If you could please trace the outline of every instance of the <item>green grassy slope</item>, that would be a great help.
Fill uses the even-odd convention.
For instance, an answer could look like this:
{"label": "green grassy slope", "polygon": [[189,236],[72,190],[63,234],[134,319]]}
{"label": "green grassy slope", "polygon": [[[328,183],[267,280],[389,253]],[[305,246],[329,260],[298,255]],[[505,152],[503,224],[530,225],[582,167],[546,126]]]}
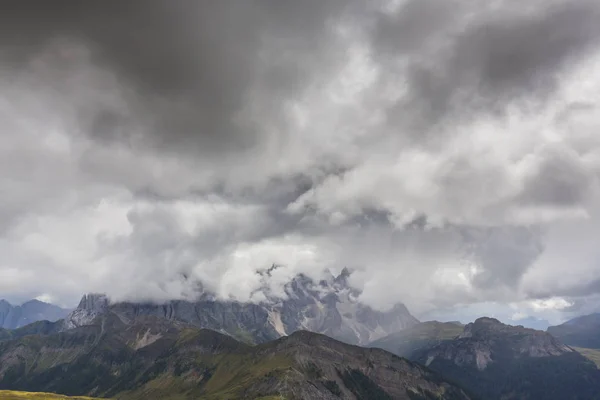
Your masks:
{"label": "green grassy slope", "polygon": [[596,349],[591,349],[575,347],[571,347],[575,350],[587,358],[592,361],[599,367],[600,367],[600,350]]}

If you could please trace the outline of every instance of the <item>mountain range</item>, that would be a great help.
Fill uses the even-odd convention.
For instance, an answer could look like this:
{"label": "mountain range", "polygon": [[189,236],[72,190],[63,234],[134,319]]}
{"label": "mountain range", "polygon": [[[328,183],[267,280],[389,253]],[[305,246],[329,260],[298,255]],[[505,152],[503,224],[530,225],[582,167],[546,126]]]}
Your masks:
{"label": "mountain range", "polygon": [[215,330],[249,343],[260,343],[279,338],[300,330],[321,333],[346,343],[363,345],[418,323],[403,304],[397,304],[385,312],[378,311],[358,301],[359,292],[349,286],[347,282],[349,272],[345,270],[338,276],[318,282],[314,282],[306,276],[299,275],[286,286],[287,297],[283,299],[272,298],[267,302],[260,304],[220,300],[208,294],[203,295],[197,302],[173,301],[163,304],[121,302],[111,303],[106,296],[99,294],[84,295],[76,309],[64,319],[64,329],[87,325],[100,314],[113,314],[126,324],[134,323],[140,318],[151,316],[172,320],[183,321],[193,326]]}
{"label": "mountain range", "polygon": [[0,300],[0,328],[9,329],[15,329],[40,320],[56,321],[66,317],[71,310],[61,308],[55,305],[36,300],[31,300],[16,306],[11,304],[5,300]]}
{"label": "mountain range", "polygon": [[13,329],[0,329],[0,389],[62,393],[66,395],[87,395],[120,399],[170,398],[235,399],[241,398],[280,399],[470,399],[509,400],[515,399],[577,400],[600,399],[600,371],[590,359],[600,363],[600,351],[597,340],[600,330],[599,314],[581,317],[544,331],[503,324],[494,318],[480,318],[466,326],[457,322],[417,321],[401,303],[383,313],[359,302],[359,293],[348,285],[348,270],[316,283],[301,274],[286,285],[286,299],[271,298],[260,304],[220,300],[206,293],[195,302],[173,301],[162,304],[126,302],[112,302],[103,294],[85,294],[76,309],[58,321],[39,321]]}
{"label": "mountain range", "polygon": [[107,313],[98,316],[88,325],[46,335],[32,335],[0,342],[0,389],[53,392],[69,395],[89,395],[122,399],[185,399],[189,398],[216,399],[400,399],[470,399],[466,392],[424,367],[381,350],[352,346],[319,334],[303,331],[260,345],[252,346],[215,331],[197,328],[181,321],[146,316],[137,318],[135,322],[125,323],[115,314]]}

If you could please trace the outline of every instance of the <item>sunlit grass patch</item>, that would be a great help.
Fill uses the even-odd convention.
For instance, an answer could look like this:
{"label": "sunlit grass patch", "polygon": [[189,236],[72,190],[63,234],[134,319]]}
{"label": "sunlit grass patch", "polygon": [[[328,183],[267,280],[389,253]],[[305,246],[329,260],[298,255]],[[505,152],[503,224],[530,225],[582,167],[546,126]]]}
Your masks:
{"label": "sunlit grass patch", "polygon": [[0,390],[0,400],[31,400],[29,399],[37,400],[93,400],[89,397],[84,397],[78,396],[72,397],[61,395],[49,393],[33,392],[28,392],[12,391]]}

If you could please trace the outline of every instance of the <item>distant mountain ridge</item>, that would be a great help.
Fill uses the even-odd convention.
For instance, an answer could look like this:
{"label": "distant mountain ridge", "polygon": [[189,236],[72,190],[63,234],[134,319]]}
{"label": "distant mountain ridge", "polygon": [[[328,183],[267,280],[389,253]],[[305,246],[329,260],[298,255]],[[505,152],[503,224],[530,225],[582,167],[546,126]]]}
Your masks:
{"label": "distant mountain ridge", "polygon": [[37,321],[46,320],[53,322],[65,318],[71,310],[61,308],[55,305],[36,300],[31,300],[16,306],[5,300],[0,300],[0,328],[9,329],[16,329]]}
{"label": "distant mountain ridge", "polygon": [[596,313],[594,314],[586,315],[577,317],[557,326],[552,326],[547,329],[547,332],[560,339],[562,342],[571,346],[594,349],[600,349],[600,313]]}
{"label": "distant mountain ridge", "polygon": [[377,311],[357,300],[358,292],[346,284],[349,273],[346,269],[338,276],[317,283],[305,276],[299,275],[286,286],[287,298],[274,300],[268,303],[258,304],[219,300],[208,294],[203,295],[198,301],[172,301],[165,304],[134,303],[128,302],[110,303],[106,296],[99,294],[84,295],[78,307],[64,319],[65,330],[90,324],[98,315],[113,314],[125,323],[130,324],[141,318],[149,316],[181,321],[198,327],[216,330],[247,342],[260,343],[279,338],[300,330],[304,330],[324,334],[347,343],[364,345],[374,340],[418,323],[403,304],[398,304],[386,312]]}
{"label": "distant mountain ridge", "polygon": [[413,359],[415,354],[424,349],[428,349],[445,341],[452,340],[462,334],[464,326],[458,322],[448,322],[429,321],[422,322],[369,343],[369,347],[381,348],[402,357]]}

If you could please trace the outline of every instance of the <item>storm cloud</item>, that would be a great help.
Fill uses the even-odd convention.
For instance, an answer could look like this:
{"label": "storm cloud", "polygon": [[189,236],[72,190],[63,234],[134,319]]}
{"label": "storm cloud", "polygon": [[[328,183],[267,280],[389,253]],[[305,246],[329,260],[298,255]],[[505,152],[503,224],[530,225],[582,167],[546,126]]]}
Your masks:
{"label": "storm cloud", "polygon": [[[595,296],[600,272],[588,258],[596,255],[583,239],[597,230],[600,166],[600,121],[596,113],[600,91],[600,4],[597,0],[520,2],[509,0],[486,3],[460,0],[348,1],[195,1],[137,0],[104,2],[12,0],[2,3],[0,27],[0,296],[15,300],[41,296],[69,305],[84,291],[102,291],[118,299],[164,300],[196,297],[201,289],[245,301],[262,301],[256,290],[265,283],[255,271],[280,264],[271,283],[275,290],[299,272],[318,278],[327,270],[355,269],[352,282],[363,291],[363,299],[378,308],[402,300],[418,313],[444,306],[498,301],[506,304],[555,297]],[[572,254],[579,262],[568,267],[580,277],[556,284]]]}

